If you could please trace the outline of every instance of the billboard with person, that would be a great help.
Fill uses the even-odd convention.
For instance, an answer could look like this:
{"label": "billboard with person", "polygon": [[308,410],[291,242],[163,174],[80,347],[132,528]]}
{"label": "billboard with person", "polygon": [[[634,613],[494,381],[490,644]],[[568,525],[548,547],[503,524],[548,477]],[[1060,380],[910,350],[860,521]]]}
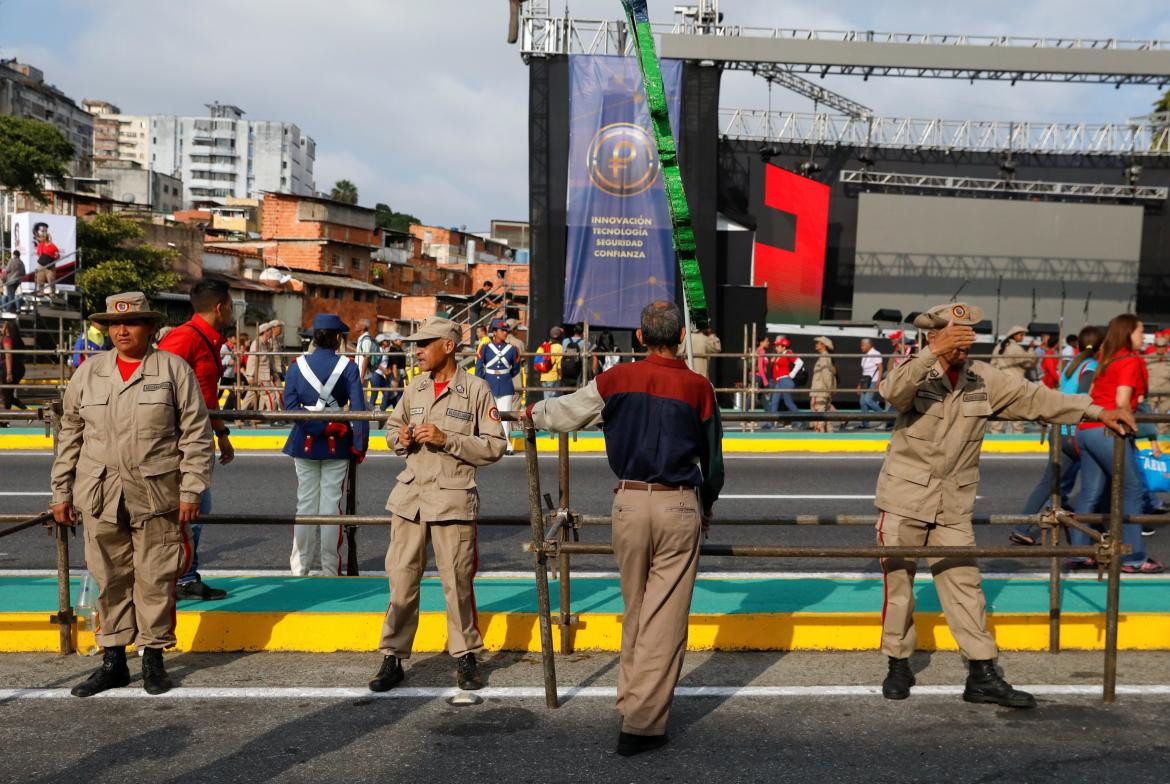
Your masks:
{"label": "billboard with person", "polygon": [[76,220],[75,216],[28,212],[12,214],[10,252],[18,251],[25,264],[27,279],[22,289],[32,291],[34,287],[32,280],[37,268],[52,266],[56,272],[58,290],[71,291],[75,289],[72,273],[77,262],[77,241]]}

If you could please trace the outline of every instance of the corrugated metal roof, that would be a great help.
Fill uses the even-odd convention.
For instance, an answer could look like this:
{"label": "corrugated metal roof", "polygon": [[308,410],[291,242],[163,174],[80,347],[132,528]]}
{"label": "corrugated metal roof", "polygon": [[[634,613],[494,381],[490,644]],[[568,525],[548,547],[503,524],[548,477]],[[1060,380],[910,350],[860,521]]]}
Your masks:
{"label": "corrugated metal roof", "polygon": [[370,292],[374,292],[387,297],[391,296],[390,292],[376,285],[346,277],[300,271],[295,269],[291,271],[293,278],[312,285],[337,287]]}

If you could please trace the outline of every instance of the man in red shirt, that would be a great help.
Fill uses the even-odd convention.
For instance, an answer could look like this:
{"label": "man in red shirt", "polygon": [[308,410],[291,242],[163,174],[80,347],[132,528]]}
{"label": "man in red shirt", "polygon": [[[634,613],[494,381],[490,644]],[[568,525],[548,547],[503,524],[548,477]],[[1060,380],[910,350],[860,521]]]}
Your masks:
{"label": "man in red shirt", "polygon": [[[218,387],[222,372],[220,351],[225,341],[222,332],[233,323],[232,301],[229,288],[225,282],[204,279],[192,288],[190,300],[195,313],[189,321],[170,331],[159,345],[159,349],[176,355],[185,360],[194,372],[209,413],[218,410]],[[198,550],[202,524],[195,523],[190,526],[191,542],[191,559],[188,570],[177,582],[177,598],[195,598],[205,600],[226,598],[226,591],[208,586],[202,581],[198,571]],[[234,459],[234,449],[229,439],[230,432],[222,420],[212,418],[211,422],[220,453],[220,463],[226,465]],[[205,515],[211,512],[211,490],[203,491],[200,501],[200,514]]]}

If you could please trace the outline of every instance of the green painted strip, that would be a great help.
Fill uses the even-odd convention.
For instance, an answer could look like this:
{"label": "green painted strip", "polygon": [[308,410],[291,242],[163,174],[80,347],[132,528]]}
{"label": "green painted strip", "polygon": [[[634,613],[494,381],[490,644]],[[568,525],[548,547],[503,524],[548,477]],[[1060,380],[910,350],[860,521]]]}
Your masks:
{"label": "green painted strip", "polygon": [[[883,581],[876,579],[809,579],[698,580],[691,611],[698,614],[809,613],[877,613],[882,609]],[[387,583],[382,577],[336,578],[303,578],[291,577],[217,577],[214,584],[229,591],[229,598],[216,602],[183,601],[179,609],[231,612],[343,612],[381,613],[389,600]],[[1042,613],[1048,610],[1047,580],[984,580],[989,610],[993,613]],[[56,612],[56,583],[52,577],[0,577],[0,613],[25,612]],[[487,578],[476,580],[476,595],[481,612],[536,612],[536,595],[532,580]],[[572,581],[574,613],[621,613],[623,608],[618,580],[585,578]],[[1170,613],[1170,579],[1123,582],[1122,611],[1140,613]],[[1064,581],[1062,585],[1064,613],[1104,613],[1106,583]],[[422,586],[421,609],[428,612],[445,610],[439,579],[427,577]],[[916,585],[916,604],[923,613],[942,611],[931,582]],[[551,592],[555,606],[558,593],[555,580]],[[80,580],[73,578],[75,598]]]}
{"label": "green painted strip", "polygon": [[648,108],[655,136],[672,225],[672,241],[681,275],[684,302],[689,312],[691,323],[700,329],[706,327],[708,322],[707,304],[697,257],[694,233],[681,175],[659,63],[649,22],[646,0],[622,0],[633,37],[634,46],[642,72]]}

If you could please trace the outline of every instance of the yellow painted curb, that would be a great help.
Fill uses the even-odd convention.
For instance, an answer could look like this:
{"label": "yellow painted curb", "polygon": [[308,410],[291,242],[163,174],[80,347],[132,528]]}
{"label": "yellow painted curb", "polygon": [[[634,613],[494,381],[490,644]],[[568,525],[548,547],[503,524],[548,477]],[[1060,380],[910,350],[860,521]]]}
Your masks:
{"label": "yellow painted curb", "polygon": [[[383,616],[377,613],[250,613],[205,611],[178,613],[178,649],[188,651],[290,651],[321,652],[373,650],[377,647]],[[689,629],[688,650],[876,650],[880,643],[880,615],[876,613],[795,613],[779,614],[691,615]],[[58,650],[58,631],[44,613],[0,613],[0,652],[49,652]],[[538,617],[531,613],[483,613],[479,619],[487,650],[539,651]],[[990,627],[1002,650],[1041,651],[1048,648],[1048,614],[998,614],[989,617]],[[1124,650],[1170,650],[1170,614],[1122,614],[1119,627],[1119,647]],[[572,633],[575,650],[620,651],[621,614],[583,614]],[[1070,650],[1103,650],[1105,634],[1103,614],[1064,614],[1061,620],[1061,646]],[[920,650],[958,650],[941,613],[915,615]],[[422,612],[414,648],[418,652],[445,651],[447,634],[445,613]],[[76,643],[83,649],[94,645],[91,630],[76,631]],[[554,627],[554,643],[559,647],[559,628]]]}
{"label": "yellow painted curb", "polygon": [[[827,453],[884,453],[889,442],[883,439],[822,438],[812,437],[790,438],[775,438],[728,435],[722,440],[725,454],[758,454],[800,452]],[[53,442],[51,437],[40,434],[0,434],[0,452],[8,451],[52,450]],[[262,435],[232,435],[232,443],[237,451],[281,451],[287,438],[285,434]],[[988,454],[1047,454],[1048,446],[1037,441],[1007,441],[985,440],[981,451]],[[599,435],[592,434],[569,439],[570,453],[594,454],[605,453],[604,439]],[[537,438],[538,453],[555,454],[558,450],[558,439],[542,435]],[[391,451],[379,432],[370,440],[369,452],[383,453]],[[524,447],[523,438],[513,438],[513,448],[521,452]]]}

